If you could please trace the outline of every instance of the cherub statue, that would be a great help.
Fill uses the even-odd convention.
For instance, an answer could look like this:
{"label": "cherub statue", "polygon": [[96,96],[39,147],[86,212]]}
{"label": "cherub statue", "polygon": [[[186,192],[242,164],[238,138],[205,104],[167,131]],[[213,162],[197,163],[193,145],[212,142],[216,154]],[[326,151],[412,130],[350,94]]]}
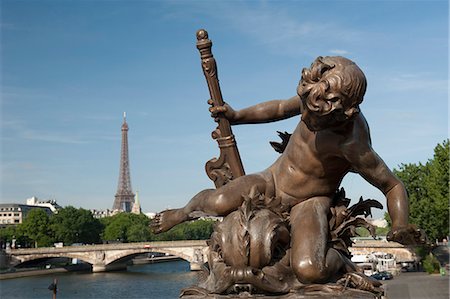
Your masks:
{"label": "cherub statue", "polygon": [[273,100],[236,111],[227,104],[209,109],[213,117],[222,112],[232,125],[266,123],[301,115],[301,119],[280,157],[264,171],[239,177],[217,189],[203,190],[193,197],[185,207],[163,211],[156,216],[153,223],[155,232],[163,232],[182,222],[193,219],[202,215],[225,216],[239,208],[244,200],[243,194],[257,193],[264,194],[266,198],[274,198],[289,209],[290,216],[290,267],[300,283],[321,283],[329,281],[346,266],[346,262],[340,253],[328,244],[329,228],[328,221],[334,197],[345,175],[350,172],[358,173],[386,196],[388,211],[392,221],[392,229],[388,236],[389,240],[407,244],[424,241],[424,236],[416,227],[408,223],[409,208],[406,191],[401,181],[393,174],[371,146],[369,127],[360,109],[366,89],[366,78],[360,68],[352,61],[343,57],[318,57],[309,68],[303,69],[296,96],[286,100]]}

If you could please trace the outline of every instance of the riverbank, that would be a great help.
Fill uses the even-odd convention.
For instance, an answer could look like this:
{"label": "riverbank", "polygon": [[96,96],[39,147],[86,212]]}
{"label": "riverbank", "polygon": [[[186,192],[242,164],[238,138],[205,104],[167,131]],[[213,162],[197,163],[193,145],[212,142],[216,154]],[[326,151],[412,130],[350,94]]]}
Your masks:
{"label": "riverbank", "polygon": [[0,280],[19,278],[25,277],[36,276],[47,275],[57,273],[73,272],[80,271],[91,271],[92,267],[88,264],[80,264],[76,265],[71,265],[64,267],[53,268],[47,269],[27,269],[19,270],[12,272],[0,273]]}
{"label": "riverbank", "polygon": [[[48,269],[18,269],[13,272],[8,272],[0,273],[0,280],[19,278],[25,277],[47,275],[57,273],[59,273],[85,271],[87,272],[92,271],[92,266],[89,264],[78,264],[76,265],[69,265],[64,267],[60,267]],[[160,256],[162,257],[144,258],[136,258],[132,260],[132,265],[140,265],[156,263],[170,262],[174,261],[178,261],[183,260],[179,257],[175,256]]]}

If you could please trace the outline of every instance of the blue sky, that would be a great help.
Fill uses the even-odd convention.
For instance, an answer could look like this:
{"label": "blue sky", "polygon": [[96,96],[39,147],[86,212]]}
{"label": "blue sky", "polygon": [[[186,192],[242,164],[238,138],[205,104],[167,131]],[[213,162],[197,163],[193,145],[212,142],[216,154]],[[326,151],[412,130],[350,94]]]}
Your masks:
{"label": "blue sky", "polygon": [[[368,80],[368,88],[362,108],[371,128],[373,146],[391,169],[403,163],[425,162],[432,157],[434,147],[448,137],[448,1],[86,1],[1,1],[1,7],[1,202],[24,202],[26,198],[56,199],[61,205],[99,209],[112,208],[118,180],[122,113],[127,112],[132,187],[138,191],[143,210],[147,212],[182,206],[199,191],[214,186],[204,173],[204,162],[219,154],[216,143],[209,136],[214,127],[206,102],[209,96],[195,43],[195,32],[202,27],[208,30],[217,62],[223,96],[236,110],[266,100],[287,98],[294,95],[302,67],[309,66],[316,56],[342,55],[354,60],[364,71]],[[269,166],[279,156],[270,148],[269,141],[277,140],[276,131],[293,131],[299,118],[270,124],[238,126],[234,129],[246,173],[258,172]],[[348,196],[357,201],[360,195],[385,201],[381,193],[354,174],[343,181]]]}

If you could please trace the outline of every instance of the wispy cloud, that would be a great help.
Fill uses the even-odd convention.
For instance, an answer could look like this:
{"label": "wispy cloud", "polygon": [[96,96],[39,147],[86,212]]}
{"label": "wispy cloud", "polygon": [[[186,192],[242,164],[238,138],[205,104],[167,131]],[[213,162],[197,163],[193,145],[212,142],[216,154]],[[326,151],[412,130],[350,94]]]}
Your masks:
{"label": "wispy cloud", "polygon": [[117,117],[112,115],[91,114],[90,114],[85,114],[81,116],[84,119],[92,121],[117,121]]}
{"label": "wispy cloud", "polygon": [[[252,8],[242,5],[238,9],[233,5],[227,5],[222,11],[226,12],[220,16],[224,18],[232,25],[238,28],[243,33],[248,35],[273,50],[277,50],[290,55],[292,54],[297,56],[303,52],[304,54],[317,53],[317,48],[321,47],[325,44],[332,44],[338,41],[346,41],[348,42],[356,40],[360,33],[354,29],[343,27],[330,21],[325,21],[321,19],[317,21],[303,21],[295,17],[285,9],[277,9],[267,6],[260,6],[257,12]],[[328,40],[323,40],[325,35]]]}
{"label": "wispy cloud", "polygon": [[26,198],[34,195],[41,196],[44,191],[41,190],[52,190],[55,185],[50,176],[56,172],[49,169],[48,165],[44,165],[37,162],[33,162],[29,160],[25,161],[8,161],[2,159],[2,165],[0,173],[1,188],[0,189],[0,202],[4,203],[7,202],[21,202]]}
{"label": "wispy cloud", "polygon": [[[295,14],[287,7],[282,7],[273,3],[264,1],[250,4],[244,1],[211,2],[206,6],[201,2],[191,2],[182,10],[170,10],[170,14],[165,15],[166,18],[180,19],[189,15],[198,17],[206,15],[220,22],[225,22],[224,27],[230,27],[258,43],[262,47],[270,51],[275,51],[280,54],[298,57],[302,54],[315,57],[318,53],[330,52],[327,48],[331,48],[333,44],[357,42],[362,35],[360,31],[337,24],[330,19],[322,18],[315,18],[312,22],[301,9],[297,9]],[[171,5],[180,5],[178,0]]]}
{"label": "wispy cloud", "polygon": [[448,85],[448,80],[444,79],[421,78],[410,78],[398,77],[393,79],[388,86],[389,88],[401,91],[425,90],[423,91],[432,90],[436,92],[440,91],[443,92],[447,91]]}
{"label": "wispy cloud", "polygon": [[350,52],[346,50],[338,49],[332,49],[328,51],[332,54],[339,55],[348,55]]}
{"label": "wispy cloud", "polygon": [[24,140],[37,141],[66,144],[86,144],[95,142],[101,140],[117,140],[118,136],[106,135],[99,135],[93,136],[91,132],[85,135],[79,134],[73,134],[69,132],[62,132],[43,130],[39,130],[31,128],[23,121],[2,120],[2,139],[6,141],[19,138]]}
{"label": "wispy cloud", "polygon": [[75,144],[81,144],[88,143],[88,141],[83,140],[80,138],[72,136],[66,136],[58,134],[52,134],[48,132],[44,132],[28,131],[22,136],[25,138],[30,140],[41,141],[58,143]]}
{"label": "wispy cloud", "polygon": [[13,29],[17,29],[17,26],[15,24],[6,22],[0,22],[0,29],[4,30]]}
{"label": "wispy cloud", "polygon": [[448,87],[448,78],[446,78],[436,74],[428,72],[418,72],[416,73],[390,73],[388,74],[384,73],[376,76],[377,80],[383,81],[384,89],[394,91],[431,91],[434,93],[447,93]]}
{"label": "wispy cloud", "polygon": [[54,97],[38,89],[32,88],[28,88],[12,86],[7,86],[3,85],[0,90],[1,98],[3,104],[13,103],[17,103],[19,100],[24,102],[32,100],[42,100],[49,101],[55,98]]}
{"label": "wispy cloud", "polygon": [[71,136],[68,134],[63,134],[59,133],[33,129],[26,127],[25,123],[21,122],[6,122],[6,126],[4,122],[3,124],[5,129],[9,129],[12,130],[14,135],[22,139],[36,141],[40,141],[56,143],[71,144],[83,144],[88,142],[77,136]]}

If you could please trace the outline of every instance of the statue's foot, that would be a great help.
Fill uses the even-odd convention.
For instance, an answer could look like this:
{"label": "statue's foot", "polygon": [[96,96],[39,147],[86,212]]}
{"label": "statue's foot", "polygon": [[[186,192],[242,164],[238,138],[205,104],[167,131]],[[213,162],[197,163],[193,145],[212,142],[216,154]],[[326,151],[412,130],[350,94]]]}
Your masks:
{"label": "statue's foot", "polygon": [[361,273],[354,272],[350,273],[346,273],[343,278],[339,279],[336,284],[344,285],[344,287],[345,287],[349,286],[360,290],[367,291],[374,293],[382,293],[383,291],[380,287],[382,284],[378,281],[363,274]]}
{"label": "statue's foot", "polygon": [[151,223],[151,225],[153,232],[157,234],[168,231],[169,230],[176,225],[183,222],[187,220],[187,216],[183,211],[182,209],[175,209],[171,210],[168,210],[158,213],[154,218]]}

